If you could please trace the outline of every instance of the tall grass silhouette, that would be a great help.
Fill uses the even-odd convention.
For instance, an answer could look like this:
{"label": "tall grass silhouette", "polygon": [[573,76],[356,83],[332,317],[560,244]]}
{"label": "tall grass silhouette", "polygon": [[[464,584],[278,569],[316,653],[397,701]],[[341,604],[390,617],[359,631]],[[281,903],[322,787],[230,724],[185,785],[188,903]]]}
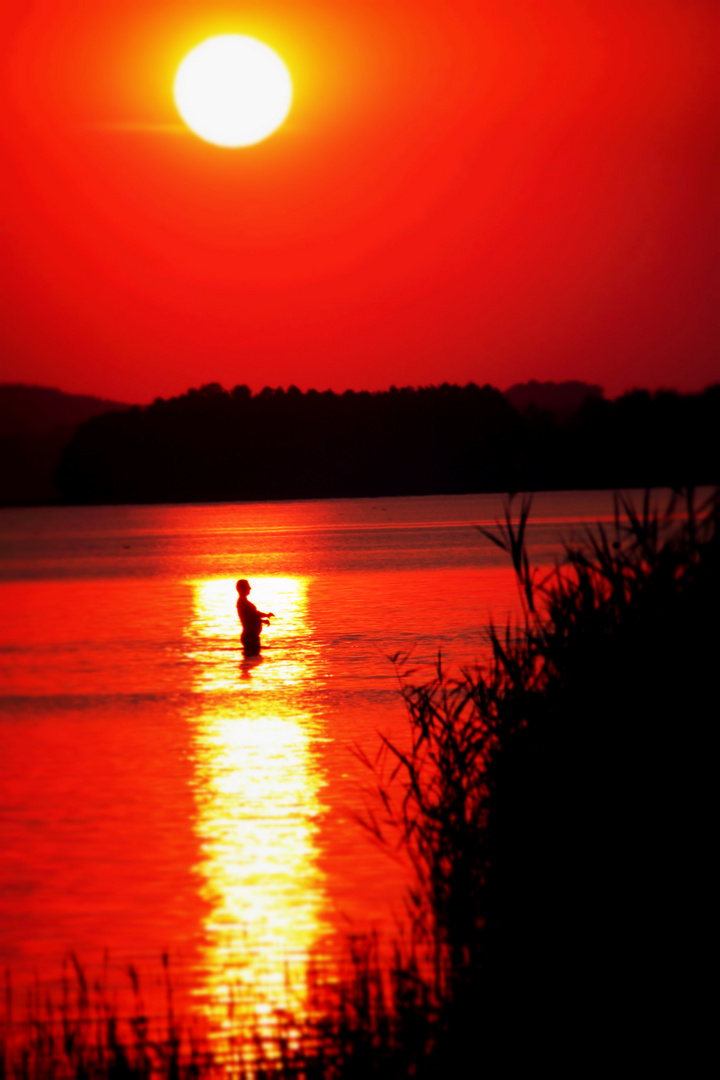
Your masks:
{"label": "tall grass silhouette", "polygon": [[373,939],[350,941],[346,974],[332,981],[316,977],[305,1017],[278,1015],[271,1035],[238,1024],[231,1053],[219,1056],[168,1013],[162,1036],[150,1036],[140,1006],[123,1027],[98,997],[91,1018],[83,972],[78,968],[75,1008],[35,1010],[19,1027],[8,1013],[0,1047],[0,1077],[197,1077],[206,1075],[310,1078],[490,1075],[541,1068],[576,1075],[600,1069],[671,1067],[690,1069],[712,1019],[703,981],[712,974],[709,945],[715,921],[712,864],[715,813],[714,738],[717,710],[719,492],[699,505],[691,490],[659,512],[647,494],[641,508],[617,496],[613,528],[594,527],[543,580],[532,568],[526,542],[531,503],[523,499],[516,519],[511,501],[495,531],[480,530],[513,560],[523,605],[521,618],[501,629],[490,626],[491,661],[450,675],[439,658],[433,679],[401,682],[411,730],[406,749],[384,738],[376,761],[368,762],[378,780],[378,801],[364,821],[381,842],[404,851],[415,869],[409,935],[395,943],[392,963],[383,963]]}
{"label": "tall grass silhouette", "polygon": [[506,551],[516,571],[524,613],[517,623],[490,629],[491,663],[448,677],[439,660],[433,681],[403,686],[412,733],[409,752],[385,740],[379,768],[381,811],[366,822],[380,838],[405,848],[417,873],[411,900],[416,938],[432,962],[422,968],[433,972],[428,994],[438,1013],[433,1044],[439,1071],[481,1057],[486,1068],[569,1063],[592,1048],[596,1059],[617,1060],[632,1050],[647,1063],[654,1053],[670,1054],[670,1042],[682,1058],[691,1051],[685,1033],[708,1008],[697,988],[713,926],[709,863],[714,846],[714,718],[717,712],[719,494],[698,505],[691,490],[655,511],[648,492],[640,508],[617,496],[613,529],[595,526],[542,581],[530,565],[525,539],[531,501],[523,499],[516,520],[508,503],[505,520],[485,536]]}

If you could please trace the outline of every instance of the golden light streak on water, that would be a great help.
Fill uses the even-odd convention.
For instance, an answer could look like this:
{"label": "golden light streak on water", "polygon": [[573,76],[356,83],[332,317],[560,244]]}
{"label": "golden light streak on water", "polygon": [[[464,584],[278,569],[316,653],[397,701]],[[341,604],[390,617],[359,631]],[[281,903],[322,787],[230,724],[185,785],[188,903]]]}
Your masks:
{"label": "golden light streak on water", "polygon": [[291,1008],[297,1015],[303,1008],[310,955],[323,932],[324,878],[317,864],[317,839],[321,783],[312,752],[314,717],[295,709],[293,687],[304,679],[312,679],[311,663],[291,643],[306,634],[306,584],[302,581],[287,578],[258,580],[252,597],[260,609],[276,611],[278,631],[266,631],[272,660],[244,661],[240,649],[234,578],[195,583],[191,657],[197,669],[195,684],[203,708],[194,720],[196,828],[203,857],[196,869],[203,880],[202,893],[211,910],[205,922],[206,950],[201,999],[206,1002],[212,1026],[221,1031],[228,1022],[228,1001],[233,995],[262,1022],[274,1009]]}

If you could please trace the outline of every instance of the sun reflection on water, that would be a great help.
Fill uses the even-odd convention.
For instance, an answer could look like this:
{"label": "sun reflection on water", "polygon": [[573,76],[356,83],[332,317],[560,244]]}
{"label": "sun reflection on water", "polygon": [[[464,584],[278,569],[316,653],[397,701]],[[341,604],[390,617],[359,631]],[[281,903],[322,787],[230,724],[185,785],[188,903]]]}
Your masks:
{"label": "sun reflection on water", "polygon": [[317,863],[318,820],[323,808],[320,797],[322,784],[312,747],[317,735],[317,718],[295,705],[298,684],[314,679],[312,651],[302,645],[308,639],[306,581],[268,578],[255,581],[258,608],[275,611],[278,624],[266,631],[267,652],[261,660],[244,661],[240,648],[234,579],[194,582],[194,612],[187,654],[195,669],[193,684],[200,707],[192,722],[194,728],[196,827],[203,855],[197,869],[210,910],[205,926],[206,948],[201,999],[207,1003],[212,1024],[221,1029],[227,1021],[227,1001],[233,995],[250,1004],[258,1020],[277,1007],[302,1010],[310,954],[324,931],[324,879]]}

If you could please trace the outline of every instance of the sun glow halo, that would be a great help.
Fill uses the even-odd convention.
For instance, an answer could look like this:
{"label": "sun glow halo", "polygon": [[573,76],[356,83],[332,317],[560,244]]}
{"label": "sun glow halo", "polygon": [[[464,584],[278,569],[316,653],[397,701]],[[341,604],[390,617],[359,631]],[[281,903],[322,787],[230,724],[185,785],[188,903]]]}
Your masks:
{"label": "sun glow halo", "polygon": [[249,146],[266,138],[280,126],[288,114],[292,98],[292,82],[287,68],[281,58],[270,47],[254,38],[242,35],[230,34],[209,38],[189,52],[178,67],[174,85],[175,102],[182,118],[192,131],[206,141],[225,147]]}

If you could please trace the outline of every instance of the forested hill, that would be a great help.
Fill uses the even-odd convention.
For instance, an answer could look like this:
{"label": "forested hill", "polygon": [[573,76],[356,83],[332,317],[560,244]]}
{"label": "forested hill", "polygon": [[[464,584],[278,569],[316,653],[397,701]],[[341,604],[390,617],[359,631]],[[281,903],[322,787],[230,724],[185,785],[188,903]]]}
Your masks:
{"label": "forested hill", "polygon": [[86,395],[69,394],[54,388],[20,384],[0,384],[0,505],[15,505],[58,502],[58,493],[52,482],[61,449],[69,442],[78,424],[100,413],[127,408],[125,404]]}
{"label": "forested hill", "polygon": [[229,392],[214,383],[169,400],[95,417],[80,425],[61,457],[54,482],[67,503],[171,502],[423,494],[521,490],[602,488],[713,483],[720,482],[720,385],[696,395],[635,391],[611,402],[592,394],[569,414],[546,411],[532,403],[520,413],[498,389],[473,385],[344,393],[267,389],[254,395],[242,385]]}
{"label": "forested hill", "polygon": [[24,384],[0,384],[0,437],[19,437],[50,433],[60,429],[64,430],[73,429],[80,423],[96,415],[112,410],[122,410],[128,408],[127,404],[86,395],[69,394],[58,389]]}

